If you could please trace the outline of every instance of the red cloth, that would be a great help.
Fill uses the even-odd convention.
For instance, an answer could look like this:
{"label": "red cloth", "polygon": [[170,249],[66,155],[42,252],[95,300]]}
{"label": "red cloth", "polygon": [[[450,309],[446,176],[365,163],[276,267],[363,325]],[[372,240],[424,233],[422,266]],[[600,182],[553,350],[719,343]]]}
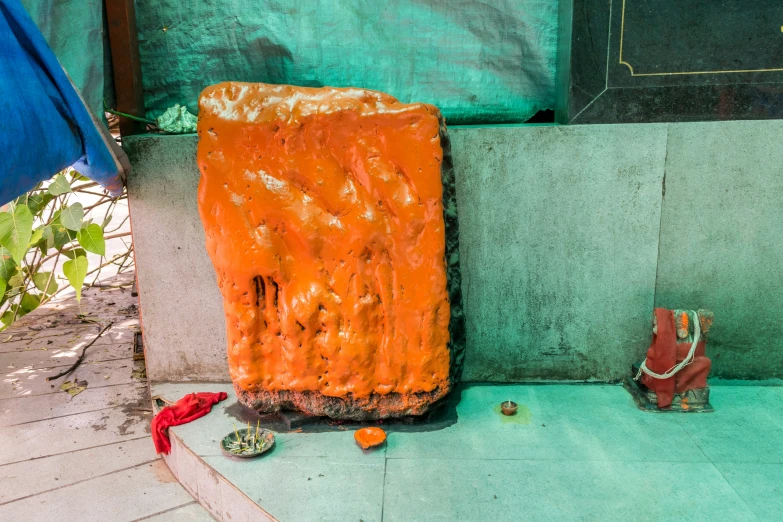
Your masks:
{"label": "red cloth", "polygon": [[[675,376],[675,393],[682,393],[688,390],[702,388],[707,386],[707,380],[711,367],[711,361],[706,355],[706,343],[702,338],[697,345],[692,363],[686,366],[679,372]],[[684,360],[690,349],[691,343],[677,343],[677,362]]]}
{"label": "red cloth", "polygon": [[211,411],[213,405],[227,398],[226,392],[213,393],[209,392],[187,394],[173,405],[164,407],[153,419],[151,425],[151,433],[157,453],[163,453],[168,454],[171,448],[168,432],[168,427],[188,423],[205,415]]}
{"label": "red cloth", "polygon": [[[705,387],[711,364],[705,353],[706,343],[702,338],[697,345],[692,363],[684,367],[676,374],[668,379],[656,379],[643,373],[642,383],[650,389],[656,392],[658,408],[664,408],[670,406],[675,392],[682,393],[688,390]],[[656,373],[662,374],[686,358],[692,343],[678,343],[673,312],[662,308],[656,308],[655,313],[657,321],[657,332],[647,353],[647,367]]]}
{"label": "red cloth", "polygon": [[[676,364],[676,330],[673,311],[657,307],[654,311],[657,322],[657,332],[654,336],[652,343],[648,350],[646,364],[649,369],[658,374],[663,374]],[[674,394],[675,378],[663,379],[656,379],[644,373],[642,380],[644,385],[656,392],[658,407],[662,408],[670,405]]]}

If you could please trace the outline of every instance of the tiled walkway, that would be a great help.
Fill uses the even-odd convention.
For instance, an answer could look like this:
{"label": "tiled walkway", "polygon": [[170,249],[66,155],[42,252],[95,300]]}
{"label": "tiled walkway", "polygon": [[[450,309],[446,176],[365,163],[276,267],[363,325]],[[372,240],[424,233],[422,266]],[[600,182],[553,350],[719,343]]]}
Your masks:
{"label": "tiled walkway", "polygon": [[[272,515],[284,522],[320,520],[378,522],[445,521],[555,521],[578,520],[615,521],[730,521],[783,521],[783,386],[713,386],[711,401],[716,411],[708,414],[658,414],[639,411],[624,388],[610,385],[541,385],[471,386],[462,393],[456,424],[434,432],[400,432],[389,426],[387,446],[365,455],[355,444],[350,430],[321,433],[278,433],[274,450],[255,460],[228,459],[219,452],[218,440],[232,429],[235,398],[229,384],[164,384],[154,386],[155,393],[174,399],[192,391],[227,391],[230,397],[204,418],[172,429],[199,458]],[[496,410],[501,400],[516,400],[520,408],[515,418],[504,417]],[[230,510],[237,502],[233,500],[217,509]],[[177,471],[187,480],[192,479],[182,470]]]}
{"label": "tiled walkway", "polygon": [[[72,365],[85,345],[100,331],[100,324],[82,322],[76,318],[79,309],[72,295],[33,312],[0,334],[0,366],[3,370],[0,393],[0,521],[25,520],[131,521],[135,520],[198,521],[213,520],[176,481],[163,461],[156,456],[149,434],[150,404],[146,379],[133,378],[134,363],[132,353],[134,332],[138,329],[138,312],[128,284],[125,288],[90,289],[83,294],[81,312],[101,324],[114,323],[87,351],[85,359],[72,375],[47,382],[45,377],[57,374]],[[61,383],[75,379],[87,381],[87,389],[73,397],[60,389]],[[114,286],[131,282],[127,277],[120,276],[101,284]]]}

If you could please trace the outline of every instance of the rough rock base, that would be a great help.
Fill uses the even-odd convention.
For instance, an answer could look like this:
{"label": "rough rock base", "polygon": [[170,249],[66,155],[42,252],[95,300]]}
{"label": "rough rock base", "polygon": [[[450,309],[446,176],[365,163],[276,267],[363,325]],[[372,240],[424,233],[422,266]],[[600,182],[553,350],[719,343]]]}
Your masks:
{"label": "rough rock base", "polygon": [[367,398],[330,397],[314,391],[299,392],[286,390],[276,391],[263,390],[251,392],[235,387],[238,401],[245,406],[261,413],[269,413],[288,410],[299,411],[310,415],[359,421],[366,421],[397,417],[422,415],[428,411],[437,401],[446,396],[449,390],[444,388],[437,388],[431,392],[424,392],[409,394],[390,393],[386,395],[372,394]]}

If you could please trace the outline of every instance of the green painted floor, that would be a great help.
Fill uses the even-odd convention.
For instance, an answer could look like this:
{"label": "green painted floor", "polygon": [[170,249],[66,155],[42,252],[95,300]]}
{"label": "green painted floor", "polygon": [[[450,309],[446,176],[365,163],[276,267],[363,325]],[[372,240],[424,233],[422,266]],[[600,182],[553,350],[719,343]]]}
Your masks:
{"label": "green painted floor", "polygon": [[[366,455],[354,444],[352,431],[277,434],[277,447],[265,457],[247,462],[222,457],[216,442],[231,429],[234,419],[223,410],[235,401],[230,385],[204,384],[156,384],[152,393],[175,399],[191,391],[227,390],[230,396],[208,416],[173,430],[208,464],[280,521],[383,521],[655,520],[783,520],[783,386],[713,386],[711,401],[716,411],[709,414],[659,414],[639,412],[623,387],[608,385],[544,385],[472,386],[463,392],[457,423],[440,431],[408,433],[390,431],[386,446]],[[500,415],[495,407],[507,398],[516,401],[521,409],[513,420]]]}

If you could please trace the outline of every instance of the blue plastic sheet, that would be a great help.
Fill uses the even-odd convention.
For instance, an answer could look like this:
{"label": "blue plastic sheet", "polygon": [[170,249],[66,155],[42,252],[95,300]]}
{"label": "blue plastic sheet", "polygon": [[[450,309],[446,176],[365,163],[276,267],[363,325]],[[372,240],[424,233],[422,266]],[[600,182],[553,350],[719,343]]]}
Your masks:
{"label": "blue plastic sheet", "polygon": [[111,147],[110,138],[98,127],[99,123],[85,106],[83,101],[36,26],[18,0],[1,0],[0,5],[0,152],[0,203],[5,203],[32,189],[36,184],[71,166],[85,176],[101,184],[115,196],[122,192],[121,166]]}

